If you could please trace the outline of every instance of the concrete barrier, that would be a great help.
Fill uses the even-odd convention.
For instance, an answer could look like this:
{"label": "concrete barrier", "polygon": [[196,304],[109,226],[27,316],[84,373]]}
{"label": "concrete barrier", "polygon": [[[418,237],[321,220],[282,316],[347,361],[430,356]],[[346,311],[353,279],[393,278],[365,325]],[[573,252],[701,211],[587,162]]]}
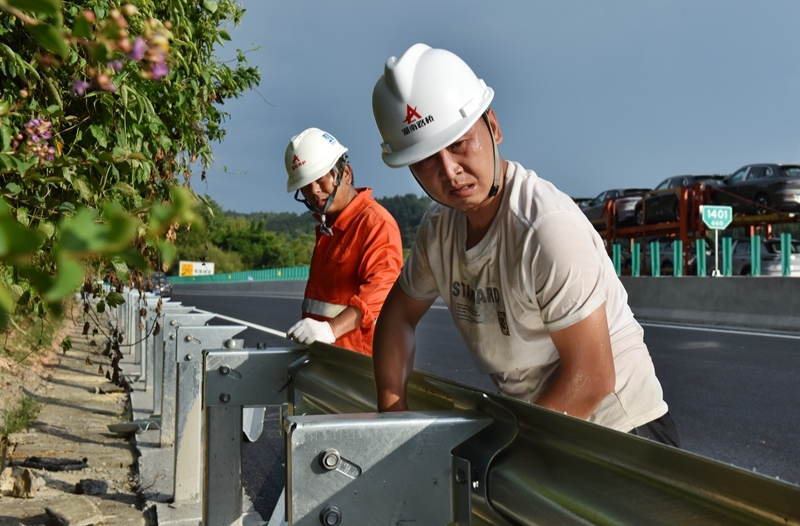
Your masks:
{"label": "concrete barrier", "polygon": [[[800,279],[787,277],[663,277],[621,277],[622,282],[628,293],[630,305],[636,317],[640,320],[800,332]],[[261,296],[277,296],[303,298],[306,281],[273,281],[265,282],[175,284],[173,291],[180,294]]]}
{"label": "concrete barrier", "polygon": [[652,321],[787,331],[800,331],[800,279],[787,277],[622,277],[622,281],[629,295],[629,303],[637,319]]}

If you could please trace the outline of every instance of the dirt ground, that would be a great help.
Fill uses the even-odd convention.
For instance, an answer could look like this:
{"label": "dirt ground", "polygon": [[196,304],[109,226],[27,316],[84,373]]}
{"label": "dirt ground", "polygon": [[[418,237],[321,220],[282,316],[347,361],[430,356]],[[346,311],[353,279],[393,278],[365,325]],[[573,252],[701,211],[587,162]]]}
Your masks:
{"label": "dirt ground", "polygon": [[[0,350],[0,384],[3,394],[0,398],[0,419],[4,410],[14,406],[23,394],[31,396],[42,405],[42,410],[28,430],[9,435],[0,475],[0,526],[65,524],[128,525],[144,526],[150,523],[147,512],[141,510],[138,495],[135,450],[128,438],[110,432],[106,426],[125,420],[128,403],[128,394],[119,391],[98,371],[101,365],[107,368],[108,358],[100,355],[101,334],[82,336],[84,320],[81,316],[67,316],[63,326],[52,338],[52,342],[35,352],[23,366],[13,364],[6,353]],[[55,471],[33,467],[27,468],[19,465],[32,457],[48,459],[85,461],[87,466],[77,470]],[[23,498],[13,496],[14,485],[30,479],[37,488]],[[70,336],[74,347],[64,354],[59,344],[65,335]],[[79,494],[76,485],[84,480],[84,494]]]}

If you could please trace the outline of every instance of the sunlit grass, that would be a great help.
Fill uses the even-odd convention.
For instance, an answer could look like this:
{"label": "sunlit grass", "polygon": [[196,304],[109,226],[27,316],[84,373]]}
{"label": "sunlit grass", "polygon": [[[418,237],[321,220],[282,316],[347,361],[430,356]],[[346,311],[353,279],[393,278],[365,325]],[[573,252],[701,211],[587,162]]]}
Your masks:
{"label": "sunlit grass", "polygon": [[24,396],[17,407],[7,412],[0,427],[0,436],[5,436],[19,432],[25,429],[35,420],[42,408],[41,404],[29,396]]}

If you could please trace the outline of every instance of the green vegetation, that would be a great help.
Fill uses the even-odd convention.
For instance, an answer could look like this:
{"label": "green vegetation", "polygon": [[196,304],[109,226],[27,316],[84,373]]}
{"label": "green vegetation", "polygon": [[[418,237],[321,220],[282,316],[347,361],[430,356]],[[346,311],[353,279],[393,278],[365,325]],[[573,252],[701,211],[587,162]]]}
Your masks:
{"label": "green vegetation", "polygon": [[[309,265],[315,242],[315,228],[318,224],[309,211],[300,214],[288,212],[262,212],[243,214],[229,211],[224,212],[216,202],[207,195],[208,208],[201,212],[202,220],[193,223],[189,229],[178,231],[175,245],[179,258],[185,260],[214,262],[218,273]],[[430,198],[407,195],[376,199],[394,216],[400,229],[404,248],[409,249],[414,241],[420,220],[430,204]]]}
{"label": "green vegetation", "polygon": [[210,143],[224,139],[223,122],[227,116],[219,106],[260,82],[260,72],[248,66],[241,50],[231,65],[218,62],[213,48],[231,39],[226,28],[237,25],[245,12],[233,0],[169,1],[134,0],[125,4],[112,0],[0,0],[0,318],[3,326],[11,313],[44,318],[49,310],[58,311],[62,300],[82,286],[104,298],[102,304],[115,305],[124,300],[117,292],[104,293],[96,284],[101,277],[117,286],[141,284],[142,270],[173,259],[175,234],[180,224],[194,221],[197,197],[191,190],[192,169],[198,161],[206,168],[213,160]]}
{"label": "green vegetation", "polygon": [[2,426],[0,426],[0,436],[7,436],[13,433],[19,432],[27,428],[36,418],[41,410],[42,406],[35,400],[29,396],[24,396],[20,401],[16,408],[6,412],[4,417]]}

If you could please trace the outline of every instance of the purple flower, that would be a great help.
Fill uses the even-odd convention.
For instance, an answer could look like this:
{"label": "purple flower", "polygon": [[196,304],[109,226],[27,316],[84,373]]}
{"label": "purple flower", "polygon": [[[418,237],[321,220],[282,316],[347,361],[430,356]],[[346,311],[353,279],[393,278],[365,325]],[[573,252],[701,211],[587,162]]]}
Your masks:
{"label": "purple flower", "polygon": [[157,81],[161,79],[166,76],[169,72],[169,68],[163,62],[159,62],[152,65],[150,72],[152,76],[152,79]]}
{"label": "purple flower", "polygon": [[137,37],[133,43],[132,48],[130,52],[127,56],[130,60],[139,61],[144,56],[147,46],[145,40],[141,37]]}
{"label": "purple flower", "polygon": [[119,73],[121,70],[123,66],[123,64],[122,60],[113,60],[115,61],[108,62],[107,65],[109,67],[115,71],[115,73]]}
{"label": "purple flower", "polygon": [[90,83],[84,80],[80,79],[74,79],[73,84],[69,91],[70,94],[74,96],[84,96],[86,92],[90,85]]}

